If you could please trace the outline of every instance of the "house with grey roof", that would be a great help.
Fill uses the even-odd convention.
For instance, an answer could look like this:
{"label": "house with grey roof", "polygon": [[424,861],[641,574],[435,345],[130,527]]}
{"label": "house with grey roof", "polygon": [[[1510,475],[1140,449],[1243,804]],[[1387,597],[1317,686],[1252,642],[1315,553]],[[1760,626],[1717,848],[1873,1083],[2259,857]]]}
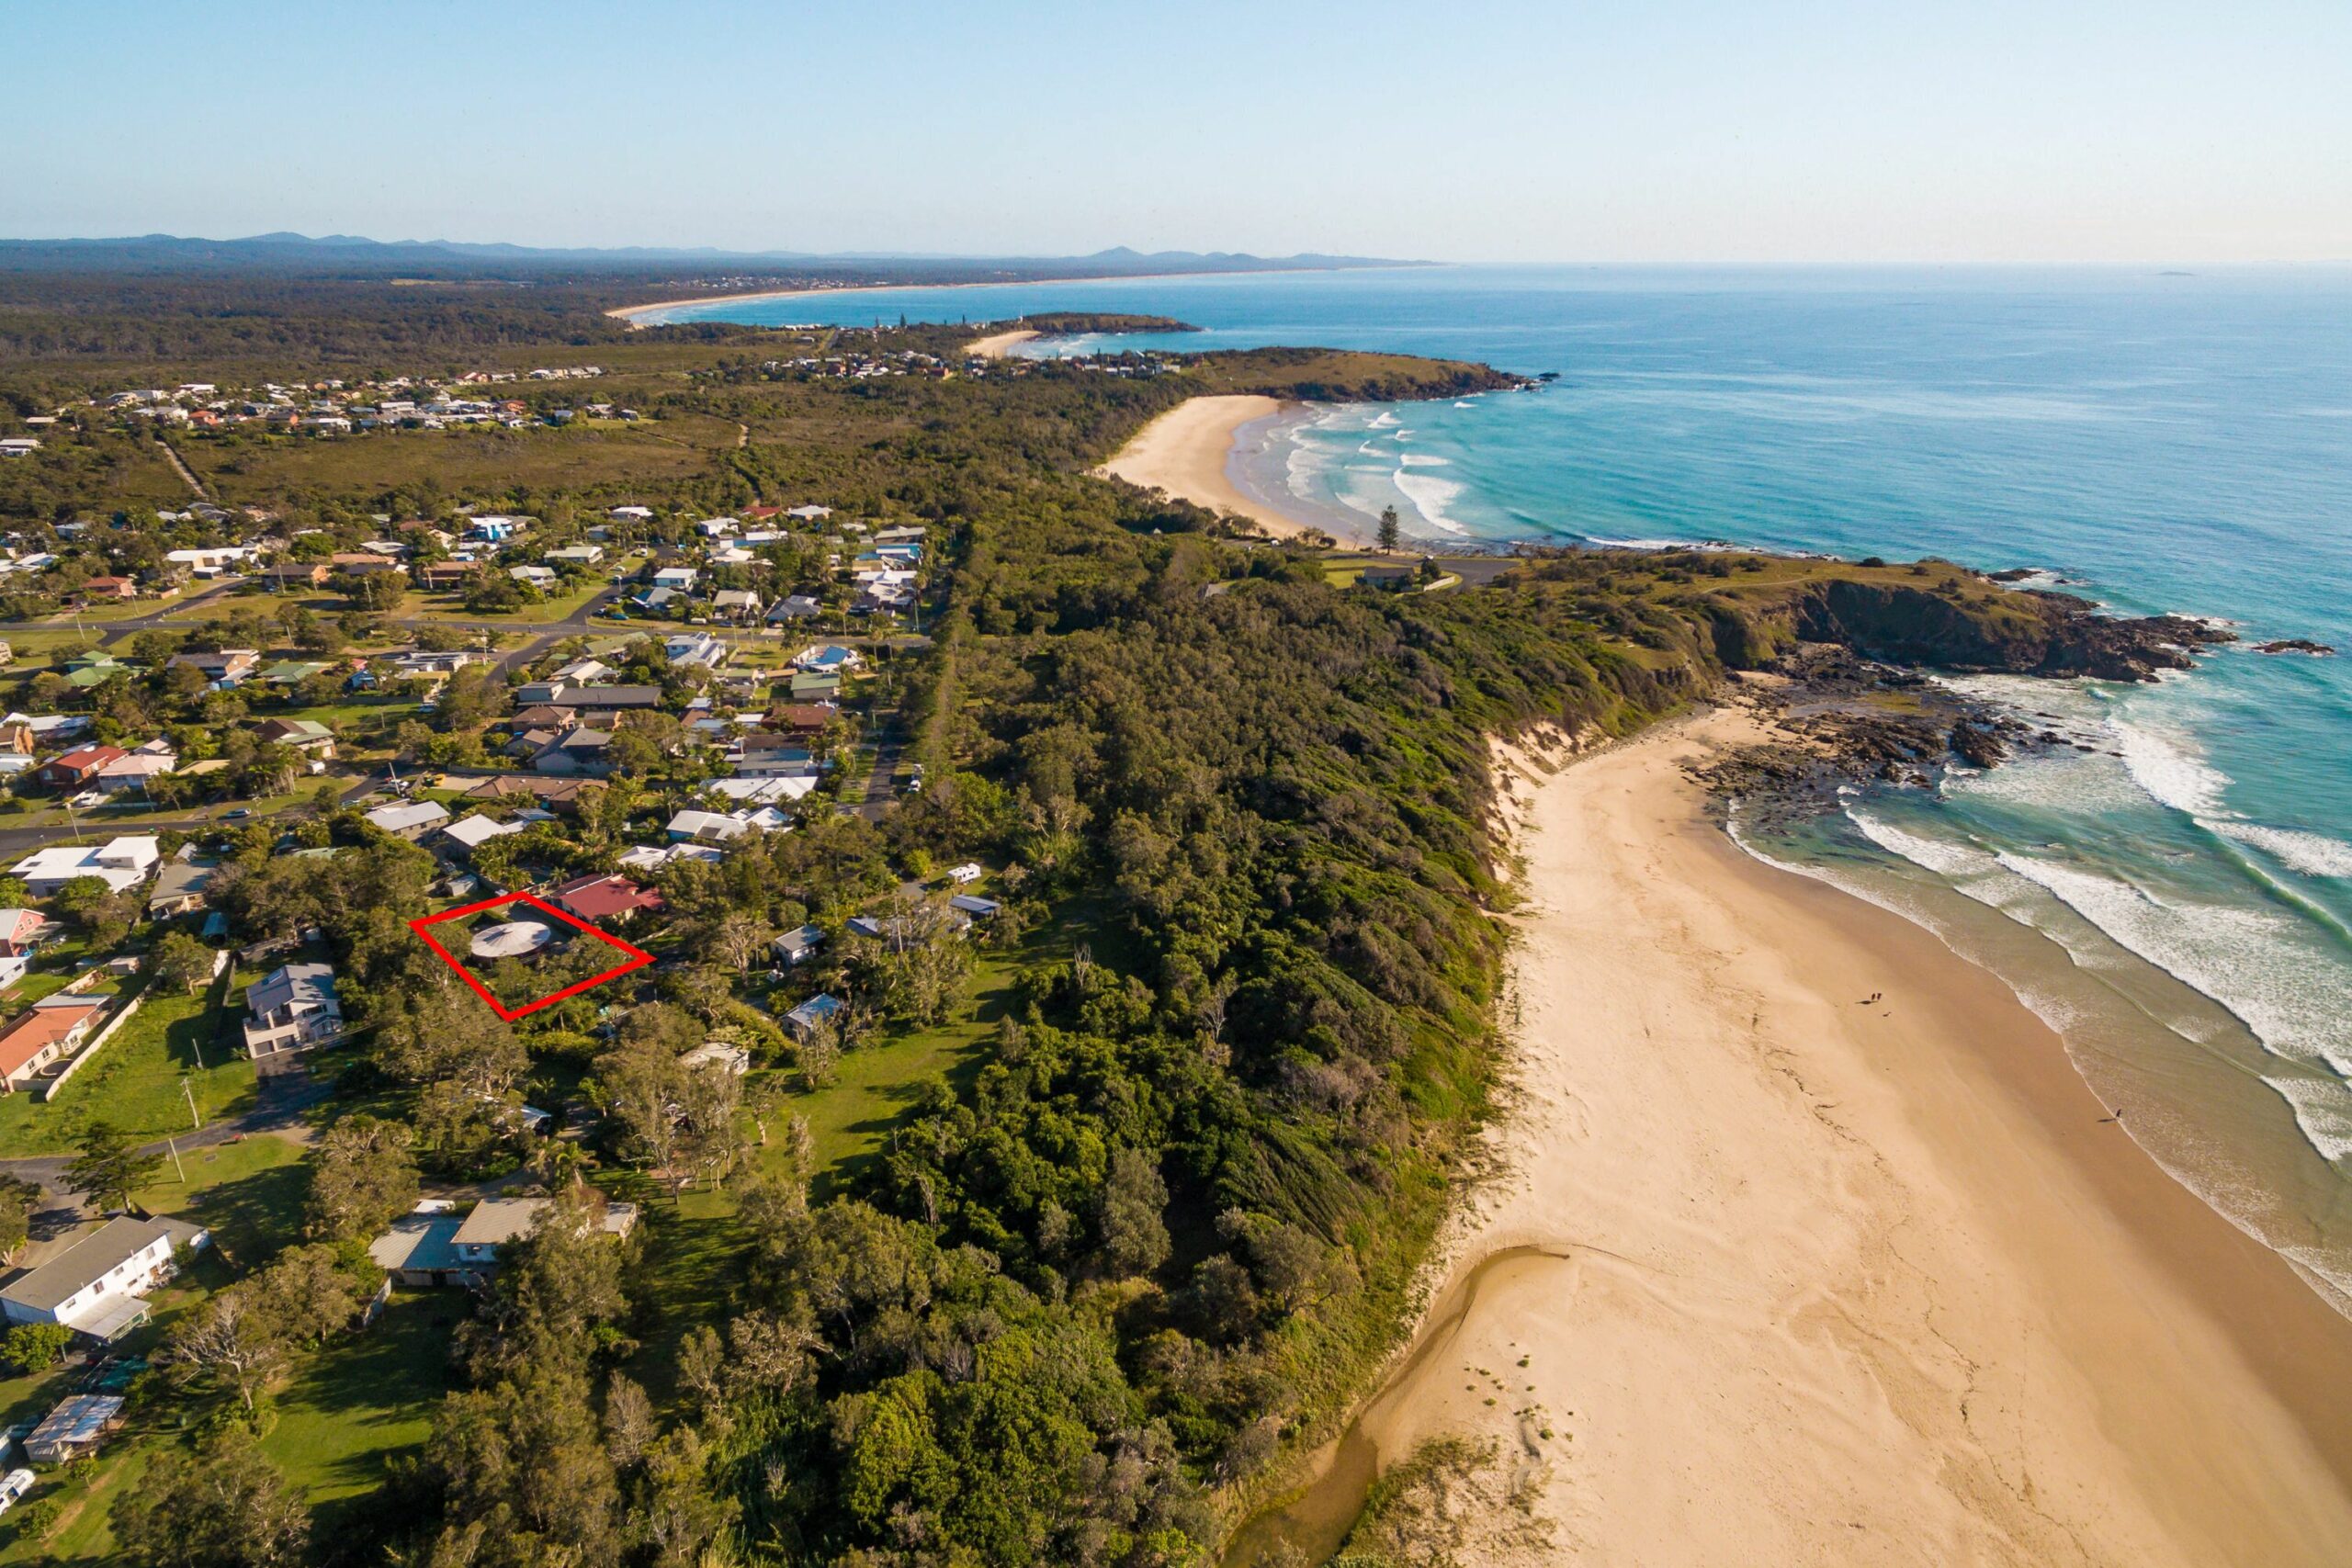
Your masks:
{"label": "house with grey roof", "polygon": [[11,1324],[59,1323],[102,1341],[112,1341],[147,1320],[146,1293],[173,1276],[178,1249],[200,1250],[211,1238],[204,1227],[167,1217],[145,1219],[124,1215],[107,1221],[54,1258],[0,1287],[0,1314]]}
{"label": "house with grey roof", "polygon": [[[556,1200],[548,1197],[487,1198],[474,1206],[450,1236],[450,1247],[459,1268],[478,1270],[497,1266],[501,1249],[531,1234],[556,1207]],[[605,1204],[587,1224],[616,1237],[629,1235],[638,1220],[638,1210],[634,1204],[614,1202]]]}
{"label": "house with grey roof", "polygon": [[298,963],[281,966],[247,988],[249,1017],[243,1032],[249,1054],[256,1059],[308,1048],[334,1040],[342,1032],[343,1018],[331,965],[320,963]]}
{"label": "house with grey roof", "polygon": [[385,832],[413,840],[447,820],[450,815],[446,807],[435,801],[393,803],[373,808],[363,814],[366,822]]}
{"label": "house with grey roof", "polygon": [[208,888],[218,870],[214,861],[191,859],[164,862],[151,890],[147,907],[150,919],[167,919],[201,910],[207,901]]}

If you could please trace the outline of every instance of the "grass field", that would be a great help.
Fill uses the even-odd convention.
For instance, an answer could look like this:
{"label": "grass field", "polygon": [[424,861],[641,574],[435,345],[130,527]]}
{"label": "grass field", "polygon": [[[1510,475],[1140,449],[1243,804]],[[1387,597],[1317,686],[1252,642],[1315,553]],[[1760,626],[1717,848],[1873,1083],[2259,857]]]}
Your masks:
{"label": "grass field", "polygon": [[153,1213],[175,1214],[209,1227],[224,1264],[240,1269],[298,1239],[306,1185],[302,1146],[291,1139],[266,1133],[181,1152],[176,1168],[167,1157],[153,1183],[133,1194],[138,1203]]}
{"label": "grass field", "polygon": [[145,1471],[151,1439],[120,1443],[92,1465],[45,1471],[28,1503],[57,1496],[63,1501],[63,1511],[43,1540],[29,1540],[22,1531],[21,1521],[0,1517],[0,1535],[17,1528],[0,1549],[0,1565],[118,1562],[108,1515],[114,1500],[134,1485]]}
{"label": "grass field", "polygon": [[449,1333],[466,1314],[471,1299],[460,1291],[396,1292],[374,1325],[306,1358],[276,1396],[277,1422],[262,1448],[313,1505],[315,1532],[330,1537],[338,1505],[361,1495],[381,1483],[388,1457],[420,1445],[428,1430],[432,1409],[448,1387]]}
{"label": "grass field", "polygon": [[[451,1292],[396,1293],[375,1325],[301,1359],[274,1394],[271,1423],[261,1448],[313,1507],[313,1541],[331,1541],[340,1515],[381,1483],[387,1460],[423,1443],[434,1405],[447,1388],[447,1336],[466,1307],[462,1295]],[[148,1403],[95,1462],[42,1472],[33,1501],[57,1496],[64,1510],[42,1542],[10,1535],[11,1519],[0,1518],[0,1564],[117,1562],[109,1515],[115,1501],[137,1486],[153,1453],[181,1438],[176,1425],[185,1407],[165,1401]],[[39,1377],[0,1382],[0,1419],[29,1420],[68,1392],[74,1371],[63,1368]],[[156,1299],[195,1299],[203,1292],[199,1279],[217,1287],[229,1274],[209,1259]]]}
{"label": "grass field", "polygon": [[180,1083],[186,1077],[197,1109],[209,1121],[250,1108],[254,1095],[254,1067],[241,1051],[232,1056],[223,1043],[222,1029],[234,1010],[208,1008],[209,991],[191,996],[157,992],[100,1049],[100,1055],[68,1081],[54,1102],[36,1103],[28,1093],[0,1097],[0,1146],[13,1155],[57,1154],[72,1150],[88,1122],[102,1118],[142,1141],[191,1131],[193,1119]]}

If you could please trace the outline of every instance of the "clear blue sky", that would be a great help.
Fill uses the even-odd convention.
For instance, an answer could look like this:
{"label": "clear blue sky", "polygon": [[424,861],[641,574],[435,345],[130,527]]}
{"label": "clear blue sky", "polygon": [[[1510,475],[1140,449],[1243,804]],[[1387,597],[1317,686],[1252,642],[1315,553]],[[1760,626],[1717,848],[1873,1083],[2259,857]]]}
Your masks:
{"label": "clear blue sky", "polygon": [[2300,260],[2352,258],[2352,0],[1745,3],[1741,0],[1193,4],[591,4],[199,5],[17,0],[0,24],[11,145],[0,190],[0,234],[31,236],[297,231],[560,244],[714,244],[735,248],[1064,254],[1105,247],[1342,251],[1459,260]]}

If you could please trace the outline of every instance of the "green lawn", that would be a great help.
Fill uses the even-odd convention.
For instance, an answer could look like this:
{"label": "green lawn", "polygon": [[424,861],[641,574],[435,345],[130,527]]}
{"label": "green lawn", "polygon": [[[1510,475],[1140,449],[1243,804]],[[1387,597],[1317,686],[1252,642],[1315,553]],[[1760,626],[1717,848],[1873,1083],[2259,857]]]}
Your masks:
{"label": "green lawn", "polygon": [[471,1300],[462,1290],[396,1292],[374,1325],[306,1358],[276,1396],[277,1424],[263,1441],[264,1450],[305,1493],[314,1510],[314,1532],[330,1540],[337,1504],[363,1495],[381,1483],[388,1457],[423,1443],[434,1407],[448,1386],[449,1334],[467,1314]]}
{"label": "green lawn", "polygon": [[[820,1091],[787,1095],[781,1102],[783,1112],[805,1118],[812,1134],[818,1169],[816,1185],[820,1194],[847,1181],[870,1158],[927,1081],[944,1076],[960,1086],[979,1066],[1012,1003],[1012,985],[1021,967],[1069,951],[1067,931],[1048,925],[1017,949],[980,948],[963,998],[945,1023],[843,1052],[833,1082]],[[771,1139],[770,1150],[781,1151],[781,1139]],[[771,1118],[771,1131],[782,1125],[781,1118]]]}
{"label": "green lawn", "polygon": [[[44,1541],[28,1540],[19,1529],[0,1547],[0,1564],[48,1564],[118,1562],[108,1514],[114,1500],[131,1487],[144,1472],[151,1440],[125,1439],[102,1454],[96,1462],[40,1472],[40,1482],[28,1503],[56,1496],[63,1500],[65,1509]],[[0,1534],[6,1534],[17,1520],[0,1517]]]}
{"label": "green lawn", "polygon": [[601,575],[582,585],[510,612],[480,614],[466,610],[460,598],[454,595],[435,594],[425,614],[433,617],[521,626],[548,625],[565,620],[613,585],[608,574],[610,569],[599,568]]}
{"label": "green lawn", "polygon": [[208,1226],[224,1264],[239,1271],[298,1239],[307,1183],[301,1145],[274,1134],[257,1134],[232,1142],[181,1151],[176,1164],[167,1156],[153,1183],[133,1194],[138,1203],[152,1212],[173,1214]]}
{"label": "green lawn", "polygon": [[98,1056],[69,1080],[54,1101],[37,1103],[28,1092],[0,1097],[0,1146],[13,1155],[57,1154],[73,1150],[88,1121],[101,1118],[144,1141],[194,1129],[183,1080],[207,1122],[251,1108],[254,1092],[254,1066],[227,1038],[223,1026],[234,1023],[235,1007],[209,1008],[209,990],[191,996],[157,992],[101,1049]]}

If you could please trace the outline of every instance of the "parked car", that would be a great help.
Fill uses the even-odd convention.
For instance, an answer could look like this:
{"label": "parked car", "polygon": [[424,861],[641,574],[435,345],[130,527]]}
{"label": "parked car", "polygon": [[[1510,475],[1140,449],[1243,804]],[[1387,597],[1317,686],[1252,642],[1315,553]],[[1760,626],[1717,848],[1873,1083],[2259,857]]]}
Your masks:
{"label": "parked car", "polygon": [[238,807],[224,813],[224,820],[237,820],[251,817],[252,813],[249,808]]}

